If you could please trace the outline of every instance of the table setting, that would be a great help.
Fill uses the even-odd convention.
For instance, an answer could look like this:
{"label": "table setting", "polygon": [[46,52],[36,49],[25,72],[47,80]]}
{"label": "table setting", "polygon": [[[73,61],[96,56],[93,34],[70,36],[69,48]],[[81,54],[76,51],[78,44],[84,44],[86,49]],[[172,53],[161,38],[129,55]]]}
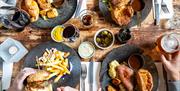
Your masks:
{"label": "table setting", "polygon": [[[176,0],[0,0],[1,5],[0,6],[0,91],[7,91],[12,86],[14,81],[23,68],[33,68],[37,70],[37,78],[43,78],[43,74],[48,73],[47,77],[44,80],[31,82],[30,78],[33,78],[33,75],[28,76],[23,83],[24,86],[23,91],[32,91],[29,89],[38,89],[44,91],[57,91],[57,87],[64,87],[69,86],[78,90],[79,91],[131,91],[129,90],[138,91],[168,91],[168,79],[166,76],[166,72],[160,57],[161,54],[168,54],[175,53],[180,51],[180,29],[177,16],[180,16],[178,12],[177,12],[180,7]],[[130,87],[127,86],[121,76],[127,77],[126,81],[130,83]]]}

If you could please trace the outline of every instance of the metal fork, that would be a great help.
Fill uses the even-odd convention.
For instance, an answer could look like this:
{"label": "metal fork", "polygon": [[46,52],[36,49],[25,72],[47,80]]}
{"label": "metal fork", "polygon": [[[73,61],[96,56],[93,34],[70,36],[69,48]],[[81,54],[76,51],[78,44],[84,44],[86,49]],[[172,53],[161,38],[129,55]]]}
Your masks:
{"label": "metal fork", "polygon": [[169,11],[165,2],[163,1],[165,0],[162,0],[161,5],[161,7],[164,12],[165,13],[169,13]]}
{"label": "metal fork", "polygon": [[82,84],[82,91],[85,91],[85,81],[87,74],[87,69],[86,64],[82,64],[81,67],[81,72]]}

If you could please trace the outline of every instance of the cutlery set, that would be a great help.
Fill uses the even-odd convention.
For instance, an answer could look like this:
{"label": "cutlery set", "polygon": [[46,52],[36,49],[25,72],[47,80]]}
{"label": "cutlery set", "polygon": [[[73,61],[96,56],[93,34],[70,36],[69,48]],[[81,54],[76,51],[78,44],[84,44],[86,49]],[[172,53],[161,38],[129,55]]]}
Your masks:
{"label": "cutlery set", "polygon": [[160,0],[162,1],[156,0],[154,0],[154,15],[155,21],[155,25],[159,25],[160,21],[160,17],[161,19],[160,15],[161,11],[165,14],[169,14],[170,12],[168,8],[167,3],[165,3],[165,0]]}
{"label": "cutlery set", "polygon": [[86,91],[86,89],[85,89],[87,86],[86,82],[85,81],[85,80],[88,76],[89,90],[89,91],[93,91],[94,83],[94,76],[93,78],[94,74],[94,70],[93,72],[94,64],[94,63],[92,60],[90,63],[89,61],[89,66],[88,66],[85,64],[81,64],[81,80],[82,78],[81,89],[82,91]]}

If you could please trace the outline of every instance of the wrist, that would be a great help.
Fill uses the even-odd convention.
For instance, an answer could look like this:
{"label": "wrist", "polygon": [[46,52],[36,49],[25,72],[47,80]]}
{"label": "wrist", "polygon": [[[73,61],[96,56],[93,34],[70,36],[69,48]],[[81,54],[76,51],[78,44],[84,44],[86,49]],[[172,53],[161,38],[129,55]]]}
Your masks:
{"label": "wrist", "polygon": [[168,75],[167,77],[168,81],[175,81],[180,80],[180,72],[179,74],[173,75]]}
{"label": "wrist", "polygon": [[6,91],[23,91],[21,90],[16,87],[12,86]]}

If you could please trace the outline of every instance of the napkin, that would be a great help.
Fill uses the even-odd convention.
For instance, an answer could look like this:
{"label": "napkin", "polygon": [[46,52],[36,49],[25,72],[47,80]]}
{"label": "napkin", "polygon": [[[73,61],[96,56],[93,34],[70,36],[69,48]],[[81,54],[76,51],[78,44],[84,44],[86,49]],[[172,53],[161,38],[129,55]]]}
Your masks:
{"label": "napkin", "polygon": [[[172,2],[174,1],[170,0],[163,0],[166,4],[169,11],[169,13],[164,13],[164,12],[161,8],[161,6],[162,0],[157,0],[157,1],[160,6],[159,11],[160,9],[160,19],[171,19],[172,18],[174,13],[173,9],[173,5]],[[153,5],[154,17],[155,15],[155,11],[154,0],[152,0]]]}
{"label": "napkin", "polygon": [[[99,74],[101,66],[101,62],[94,62],[93,75],[94,75],[93,78],[94,78],[93,83],[93,91],[97,91],[99,87],[99,83],[100,85],[99,80]],[[89,69],[89,63],[91,62],[81,62],[81,64],[85,64],[87,67],[87,76],[85,80],[85,91],[89,91],[90,84],[89,83],[89,72],[90,74]],[[80,77],[80,84],[82,83],[82,79]],[[82,89],[81,85],[80,86],[80,91],[82,91],[82,90],[81,87]]]}
{"label": "napkin", "polygon": [[167,91],[166,88],[166,81],[164,79],[163,72],[163,68],[162,63],[158,62],[160,63],[155,63],[156,66],[158,71],[159,79],[159,83],[158,90],[156,91]]}
{"label": "napkin", "polygon": [[[0,7],[5,6],[14,6],[15,8],[16,4],[16,0],[0,0],[0,4],[1,2]],[[0,9],[0,17],[4,15],[10,15],[15,13],[15,10],[4,9]]]}
{"label": "napkin", "polygon": [[3,62],[3,70],[2,83],[2,88],[3,90],[7,90],[10,86],[11,80],[13,69],[13,63]]}
{"label": "napkin", "polygon": [[[79,12],[77,13],[80,14],[80,12],[86,9],[87,9],[87,0],[82,0],[82,5],[79,7],[81,7]],[[73,14],[72,18],[75,18],[75,13],[78,11],[75,11],[74,16]],[[79,4],[79,0],[77,0],[77,7]]]}
{"label": "napkin", "polygon": [[[172,0],[163,0],[166,4],[169,11],[169,13],[164,13],[164,11],[161,9],[161,11],[160,11],[160,19],[171,19],[173,17],[174,11],[173,11],[173,4],[172,4]],[[162,0],[161,0],[162,1]]]}

